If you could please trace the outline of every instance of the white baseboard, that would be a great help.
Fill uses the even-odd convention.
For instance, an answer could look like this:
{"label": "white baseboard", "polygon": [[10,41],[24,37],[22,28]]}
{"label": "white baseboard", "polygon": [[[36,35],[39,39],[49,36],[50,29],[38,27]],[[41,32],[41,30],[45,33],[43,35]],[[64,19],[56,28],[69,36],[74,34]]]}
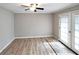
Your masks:
{"label": "white baseboard", "polygon": [[46,35],[42,36],[34,36],[22,37],[14,37],[17,39],[28,38],[36,38],[47,37],[53,37],[53,35]]}
{"label": "white baseboard", "polygon": [[14,37],[10,42],[3,47],[0,51],[0,53],[10,45],[15,39]]}
{"label": "white baseboard", "polygon": [[53,34],[54,38],[57,39],[58,39],[57,35]]}

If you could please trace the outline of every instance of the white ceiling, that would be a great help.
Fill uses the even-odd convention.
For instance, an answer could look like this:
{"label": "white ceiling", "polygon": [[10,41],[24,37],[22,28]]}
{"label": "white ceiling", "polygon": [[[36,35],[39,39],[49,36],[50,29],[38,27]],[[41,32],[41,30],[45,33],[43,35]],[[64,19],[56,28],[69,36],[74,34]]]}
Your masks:
{"label": "white ceiling", "polygon": [[[43,11],[39,10],[38,9],[36,13],[53,13],[63,9],[71,7],[76,5],[78,4],[72,3],[46,3],[42,4],[39,6],[44,8],[44,10]],[[24,9],[26,8],[24,8],[21,6],[19,6],[23,3],[0,3],[0,6],[9,10],[15,13],[35,13],[32,11],[28,11],[30,10],[26,11]]]}

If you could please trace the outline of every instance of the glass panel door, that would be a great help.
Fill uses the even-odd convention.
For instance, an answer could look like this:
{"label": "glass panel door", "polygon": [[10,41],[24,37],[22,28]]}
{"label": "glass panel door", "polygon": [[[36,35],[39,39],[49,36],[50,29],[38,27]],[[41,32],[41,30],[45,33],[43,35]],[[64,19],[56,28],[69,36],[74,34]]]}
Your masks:
{"label": "glass panel door", "polygon": [[59,16],[59,40],[69,47],[77,53],[79,54],[79,11],[74,11],[74,12],[67,14],[69,13],[64,14]]}
{"label": "glass panel door", "polygon": [[70,37],[70,32],[71,34],[70,27],[70,22],[69,15],[61,15],[59,19],[60,20],[59,23],[59,28],[60,26],[59,33],[60,41],[61,41],[68,46],[71,47],[71,43],[69,42],[71,42]]}

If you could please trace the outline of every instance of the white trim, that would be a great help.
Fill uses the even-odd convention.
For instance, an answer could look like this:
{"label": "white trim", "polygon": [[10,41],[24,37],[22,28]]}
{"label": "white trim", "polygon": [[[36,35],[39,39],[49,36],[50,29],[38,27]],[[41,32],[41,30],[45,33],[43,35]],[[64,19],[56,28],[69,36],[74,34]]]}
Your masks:
{"label": "white trim", "polygon": [[15,39],[14,37],[10,42],[5,45],[0,51],[0,53],[10,45]]}
{"label": "white trim", "polygon": [[19,39],[26,38],[36,38],[47,37],[55,37],[52,35],[46,35],[44,36],[33,36],[21,37],[15,37],[15,39]]}

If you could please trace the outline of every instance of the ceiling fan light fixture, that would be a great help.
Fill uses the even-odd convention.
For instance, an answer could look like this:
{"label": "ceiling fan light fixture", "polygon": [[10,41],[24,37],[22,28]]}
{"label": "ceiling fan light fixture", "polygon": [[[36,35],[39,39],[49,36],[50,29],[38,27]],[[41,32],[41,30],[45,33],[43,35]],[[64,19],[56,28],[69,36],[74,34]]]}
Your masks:
{"label": "ceiling fan light fixture", "polygon": [[33,11],[37,8],[34,7],[30,7],[30,10]]}
{"label": "ceiling fan light fixture", "polygon": [[36,10],[44,10],[44,8],[40,8],[39,5],[41,5],[36,3],[32,3],[28,6],[29,5],[20,5],[25,8],[25,11],[30,10],[36,12],[38,11]]}
{"label": "ceiling fan light fixture", "polygon": [[38,4],[30,4],[31,6],[30,5],[30,10],[33,11],[36,9],[37,5]]}

